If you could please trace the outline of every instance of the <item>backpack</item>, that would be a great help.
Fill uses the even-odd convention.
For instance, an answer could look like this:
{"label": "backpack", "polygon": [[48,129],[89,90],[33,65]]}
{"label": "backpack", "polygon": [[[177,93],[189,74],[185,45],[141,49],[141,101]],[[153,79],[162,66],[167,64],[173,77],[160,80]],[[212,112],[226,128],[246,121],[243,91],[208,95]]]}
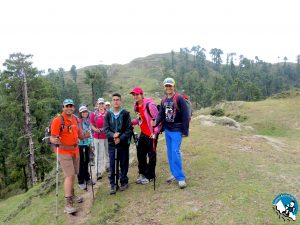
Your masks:
{"label": "backpack", "polygon": [[[149,109],[150,102],[147,102],[146,105],[146,110],[147,112],[150,116],[152,120],[155,119],[150,112],[150,107]],[[160,105],[156,105],[158,111],[158,113],[160,109]]]}
{"label": "backpack", "polygon": [[[181,94],[182,98],[185,100],[188,110],[189,119],[189,123],[191,121],[192,113],[192,105],[190,101],[188,100],[187,96],[185,97],[184,98]],[[176,92],[173,99],[174,104],[174,108],[178,110],[179,111],[180,111],[179,106],[178,108],[177,100],[180,94],[177,92]],[[165,96],[162,98],[161,105],[164,105],[164,103],[167,97]]]}
{"label": "backpack", "polygon": [[[149,101],[146,105],[146,108],[147,112],[150,116],[152,120],[156,119],[151,115],[149,107],[150,102]],[[163,124],[159,132],[161,135],[164,131],[164,127]],[[160,105],[156,105],[158,112],[160,111]]]}
{"label": "backpack", "polygon": [[[62,115],[58,113],[58,114],[51,119],[48,125],[45,129],[45,135],[43,139],[41,140],[46,144],[47,144],[51,146],[53,144],[50,141],[51,131],[51,127],[53,120],[57,117],[61,120],[61,124],[60,131],[61,133],[65,127],[68,128],[69,128],[69,126],[65,126],[65,124],[64,119]],[[76,119],[78,125],[79,127],[79,120],[77,116],[73,115]]]}

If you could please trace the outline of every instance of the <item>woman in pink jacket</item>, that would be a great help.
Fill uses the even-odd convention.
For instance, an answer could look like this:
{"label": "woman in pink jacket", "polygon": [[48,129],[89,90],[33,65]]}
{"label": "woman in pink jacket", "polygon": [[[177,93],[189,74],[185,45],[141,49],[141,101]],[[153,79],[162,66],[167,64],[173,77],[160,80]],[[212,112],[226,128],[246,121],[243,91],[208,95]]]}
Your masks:
{"label": "woman in pink jacket", "polygon": [[[135,102],[134,107],[134,111],[137,115],[137,118],[131,120],[132,125],[140,125],[141,133],[139,137],[137,149],[137,153],[139,174],[136,183],[139,184],[147,184],[151,180],[155,178],[156,154],[156,150],[158,135],[161,129],[161,125],[154,128],[150,125],[152,120],[156,119],[158,112],[157,106],[154,102],[152,98],[144,98],[143,91],[140,87],[136,87],[130,92]],[[149,163],[147,163],[147,154],[149,159]]]}

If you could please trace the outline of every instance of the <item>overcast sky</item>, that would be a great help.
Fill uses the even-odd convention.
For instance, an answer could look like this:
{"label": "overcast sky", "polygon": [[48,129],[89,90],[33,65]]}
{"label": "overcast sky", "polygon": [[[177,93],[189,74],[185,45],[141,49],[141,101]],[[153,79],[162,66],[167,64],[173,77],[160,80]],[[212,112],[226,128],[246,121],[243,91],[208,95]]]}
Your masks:
{"label": "overcast sky", "polygon": [[278,62],[278,55],[282,61],[285,55],[290,62],[296,62],[296,57],[300,52],[300,29],[299,8],[296,0],[275,0],[271,1],[263,0],[209,0],[205,1],[197,0],[106,0],[0,0],[0,61],[1,65],[11,53],[18,52],[34,55],[33,59],[34,65],[40,69],[57,69],[61,67],[68,71],[73,64],[78,68],[85,66],[98,64],[127,63],[136,58],[156,53],[166,53],[172,50],[177,51],[182,47],[190,48],[194,45],[199,45],[206,49],[208,59],[210,60],[209,52],[211,48],[221,48],[225,54],[236,51],[237,55],[242,54],[248,58],[252,59],[256,56],[267,62]]}

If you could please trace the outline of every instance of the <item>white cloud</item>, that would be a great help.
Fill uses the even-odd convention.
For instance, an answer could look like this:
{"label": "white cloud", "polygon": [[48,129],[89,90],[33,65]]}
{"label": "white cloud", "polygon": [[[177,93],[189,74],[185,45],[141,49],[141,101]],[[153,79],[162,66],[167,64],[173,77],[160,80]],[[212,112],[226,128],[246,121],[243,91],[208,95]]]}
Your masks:
{"label": "white cloud", "polygon": [[29,0],[25,1],[17,0],[2,0],[0,4],[1,11],[0,18],[1,33],[0,38],[0,63],[4,62],[10,53],[21,52],[34,55],[33,61],[39,69],[56,68],[63,67],[68,71],[73,63],[78,67],[102,63],[126,63],[137,57],[146,56],[150,54],[168,52],[172,50],[179,51],[180,47],[191,47],[196,44],[207,49],[207,54],[212,47],[221,48],[225,54],[229,52],[236,52],[250,58],[257,56],[261,59],[271,62],[277,62],[278,56],[282,57],[287,56],[289,60],[295,62],[296,57],[300,52],[298,41],[300,38],[299,23],[296,0],[274,1],[249,0],[245,1],[231,0],[200,1],[195,0],[175,1],[167,0],[163,1],[155,0],[150,1],[134,0],[123,1],[119,0],[104,1],[94,0],[80,1],[62,0],[41,1]]}

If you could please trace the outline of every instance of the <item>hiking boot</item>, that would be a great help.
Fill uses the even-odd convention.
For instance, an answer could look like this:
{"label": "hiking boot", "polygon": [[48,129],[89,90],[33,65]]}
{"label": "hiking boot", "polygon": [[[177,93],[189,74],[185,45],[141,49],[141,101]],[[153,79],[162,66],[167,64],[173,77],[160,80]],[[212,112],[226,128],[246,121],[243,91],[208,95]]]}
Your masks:
{"label": "hiking boot", "polygon": [[114,186],[112,186],[110,191],[110,195],[116,194],[116,187]]}
{"label": "hiking boot", "polygon": [[184,179],[183,181],[179,181],[178,184],[180,189],[182,189],[186,188],[187,185]]}
{"label": "hiking boot", "polygon": [[122,184],[120,187],[120,191],[123,191],[128,188],[128,184]]}
{"label": "hiking boot", "polygon": [[91,179],[86,182],[88,186],[89,185],[95,185],[96,183],[92,180]]}
{"label": "hiking boot", "polygon": [[137,184],[141,184],[141,180],[145,178],[145,177],[143,174],[139,174],[136,181]]}
{"label": "hiking boot", "polygon": [[84,202],[83,201],[83,198],[75,195],[74,188],[72,191],[72,198],[73,202],[80,203]]}
{"label": "hiking boot", "polygon": [[102,179],[102,175],[103,174],[99,173],[97,175],[96,173],[97,180],[98,180]]}
{"label": "hiking boot", "polygon": [[64,211],[65,213],[72,214],[76,212],[77,211],[75,207],[73,207],[73,200],[72,196],[70,197],[65,197],[65,206]]}
{"label": "hiking boot", "polygon": [[78,184],[79,188],[82,190],[86,190],[87,188],[86,184],[84,183],[82,184]]}
{"label": "hiking boot", "polygon": [[167,183],[171,183],[177,179],[172,175],[173,176],[171,176],[168,178],[166,180]]}
{"label": "hiking boot", "polygon": [[144,185],[149,183],[149,178],[148,180],[145,176],[144,178],[140,180],[140,184]]}

